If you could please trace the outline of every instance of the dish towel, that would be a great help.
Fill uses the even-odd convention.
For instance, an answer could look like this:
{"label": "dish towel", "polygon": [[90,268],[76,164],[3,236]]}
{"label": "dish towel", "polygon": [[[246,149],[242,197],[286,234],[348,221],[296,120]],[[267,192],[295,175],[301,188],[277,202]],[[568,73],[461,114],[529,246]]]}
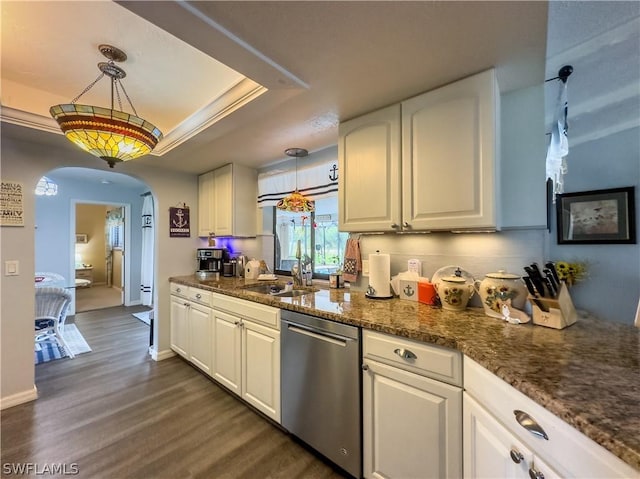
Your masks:
{"label": "dish towel", "polygon": [[353,282],[357,281],[359,272],[362,271],[362,267],[360,249],[359,240],[354,238],[349,238],[346,243],[345,248],[344,261],[343,276],[345,281]]}

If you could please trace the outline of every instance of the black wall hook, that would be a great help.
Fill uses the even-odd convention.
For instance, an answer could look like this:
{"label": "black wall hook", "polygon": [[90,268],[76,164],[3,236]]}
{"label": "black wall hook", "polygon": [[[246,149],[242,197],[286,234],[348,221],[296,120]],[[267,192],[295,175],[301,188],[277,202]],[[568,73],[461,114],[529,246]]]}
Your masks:
{"label": "black wall hook", "polygon": [[544,81],[547,82],[558,79],[565,83],[570,75],[573,73],[573,67],[570,65],[565,65],[559,70],[558,75],[557,77],[551,78]]}

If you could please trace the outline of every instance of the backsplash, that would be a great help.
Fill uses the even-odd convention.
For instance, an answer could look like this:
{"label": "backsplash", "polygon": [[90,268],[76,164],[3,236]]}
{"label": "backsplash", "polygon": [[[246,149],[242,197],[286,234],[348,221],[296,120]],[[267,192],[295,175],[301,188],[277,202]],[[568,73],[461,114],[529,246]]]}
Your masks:
{"label": "backsplash", "polygon": [[[430,279],[437,270],[444,266],[453,265],[458,266],[472,274],[474,278],[481,280],[485,274],[501,270],[520,275],[524,274],[522,267],[535,261],[542,264],[546,257],[546,248],[547,230],[519,230],[491,233],[479,233],[457,234],[448,233],[361,235],[360,242],[362,259],[366,260],[369,254],[378,251],[391,255],[391,276],[407,270],[407,259],[419,259],[422,265],[422,275]],[[359,277],[358,282],[351,285],[354,289],[363,290],[368,286],[367,277]],[[478,297],[473,297],[470,306],[479,306]]]}

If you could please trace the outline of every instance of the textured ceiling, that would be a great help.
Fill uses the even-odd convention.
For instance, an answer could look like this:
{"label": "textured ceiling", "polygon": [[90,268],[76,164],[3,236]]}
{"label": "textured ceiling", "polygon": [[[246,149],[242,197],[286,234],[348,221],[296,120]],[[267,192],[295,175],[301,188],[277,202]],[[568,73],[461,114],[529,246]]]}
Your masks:
{"label": "textured ceiling", "polygon": [[[148,155],[135,163],[199,174],[232,161],[258,168],[285,159],[283,149],[298,145],[312,152],[337,143],[337,123],[494,66],[497,70],[502,92],[540,84],[566,63],[575,66],[569,85],[570,113],[572,141],[585,142],[609,131],[620,131],[638,124],[640,2],[481,2],[331,2],[173,2],[122,1],[118,2],[2,2],[2,107],[27,100],[35,104],[29,108],[41,116],[53,102],[39,95],[43,91],[66,102],[96,77],[95,64],[101,59],[95,49],[99,43],[113,43],[128,51],[126,88],[140,114],[153,122],[171,125],[170,115],[185,116],[210,103],[220,92],[214,85],[218,77],[207,69],[217,60],[268,89],[250,103],[203,126],[191,138],[159,156]],[[3,135],[14,135],[42,143],[66,141],[60,135],[15,127],[3,128]],[[28,13],[7,30],[7,7],[19,9]],[[557,86],[554,81],[546,84],[547,112],[551,112]],[[13,97],[5,85],[25,84],[24,98]],[[41,12],[46,12],[47,28],[34,26]],[[204,66],[187,65],[190,58],[201,60]],[[47,71],[36,74],[41,64]],[[70,28],[70,17],[78,27]],[[126,172],[127,164],[116,166]]]}

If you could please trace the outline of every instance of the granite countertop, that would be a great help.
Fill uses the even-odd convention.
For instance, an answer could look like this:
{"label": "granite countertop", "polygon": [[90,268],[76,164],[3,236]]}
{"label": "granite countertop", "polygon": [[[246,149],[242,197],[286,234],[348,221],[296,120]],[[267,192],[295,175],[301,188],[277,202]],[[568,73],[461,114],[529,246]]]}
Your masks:
{"label": "granite countertop", "polygon": [[633,326],[599,320],[582,312],[577,322],[566,329],[557,330],[531,324],[514,325],[486,316],[481,308],[469,308],[462,312],[453,312],[419,303],[397,299],[375,300],[366,298],[364,293],[342,289],[319,289],[314,293],[292,298],[281,298],[244,290],[245,286],[257,282],[240,278],[222,278],[218,281],[200,280],[193,276],[170,277],[170,281],[277,307],[301,312],[369,329],[448,347],[459,350],[636,469],[640,471],[640,331]]}

